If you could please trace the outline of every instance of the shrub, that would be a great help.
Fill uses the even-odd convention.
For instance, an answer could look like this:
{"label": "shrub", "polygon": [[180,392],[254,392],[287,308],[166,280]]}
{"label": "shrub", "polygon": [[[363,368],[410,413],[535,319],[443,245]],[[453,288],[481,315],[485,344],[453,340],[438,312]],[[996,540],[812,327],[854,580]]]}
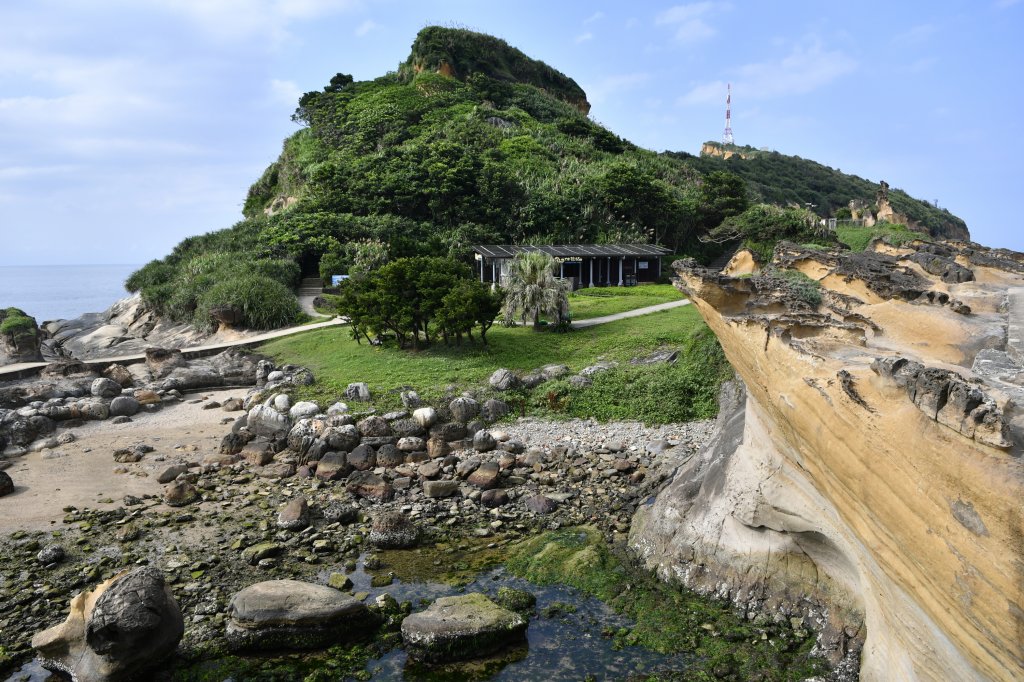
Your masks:
{"label": "shrub", "polygon": [[9,335],[13,337],[31,336],[36,333],[37,325],[36,320],[18,308],[11,307],[4,310],[0,310],[0,334]]}
{"label": "shrub", "polygon": [[814,307],[820,306],[822,300],[820,283],[800,271],[783,269],[785,270],[773,270],[769,275],[780,279],[793,295]]}
{"label": "shrub", "polygon": [[234,276],[214,284],[199,297],[194,321],[198,326],[210,328],[214,323],[208,312],[213,308],[219,306],[229,306],[239,309],[242,315],[242,325],[254,329],[271,329],[287,325],[293,322],[299,317],[301,310],[293,293],[282,283],[264,275],[252,273]]}

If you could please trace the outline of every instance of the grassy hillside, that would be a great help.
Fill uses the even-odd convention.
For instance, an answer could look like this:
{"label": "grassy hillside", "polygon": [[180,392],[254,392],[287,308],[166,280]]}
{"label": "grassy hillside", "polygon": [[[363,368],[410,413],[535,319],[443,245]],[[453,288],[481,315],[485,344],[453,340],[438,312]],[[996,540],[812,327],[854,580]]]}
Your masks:
{"label": "grassy hillside", "polygon": [[[745,179],[751,202],[803,206],[809,203],[815,205],[814,211],[824,217],[835,216],[837,211],[847,207],[851,199],[860,199],[870,206],[875,203],[878,184],[855,175],[848,174],[808,159],[744,146],[730,146],[729,150],[739,152],[727,159],[710,155],[695,156],[682,152],[666,152],[671,156],[704,174],[716,171],[726,171]],[[906,216],[932,236],[937,238],[968,239],[969,235],[965,222],[947,210],[937,208],[926,201],[915,199],[900,189],[889,189],[889,198],[894,210]],[[709,142],[720,149],[724,146]]]}

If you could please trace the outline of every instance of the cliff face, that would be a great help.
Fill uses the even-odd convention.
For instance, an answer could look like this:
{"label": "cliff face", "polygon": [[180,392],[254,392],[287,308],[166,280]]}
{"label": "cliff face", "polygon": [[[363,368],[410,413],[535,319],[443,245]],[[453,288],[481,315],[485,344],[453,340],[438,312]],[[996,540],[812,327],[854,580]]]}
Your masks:
{"label": "cliff face", "polygon": [[729,599],[751,612],[778,618],[802,618],[820,631],[819,649],[837,662],[855,663],[860,646],[862,680],[1020,679],[1024,674],[1024,517],[1020,504],[1024,475],[1021,461],[1024,339],[1018,325],[1024,322],[1024,255],[979,248],[920,243],[901,249],[876,244],[876,252],[861,254],[809,250],[785,244],[775,251],[776,267],[802,273],[821,284],[816,292],[801,276],[727,276],[677,261],[680,283],[718,338],[746,388],[723,405],[719,436],[708,449],[682,467],[671,483],[635,521],[630,543],[662,576]]}

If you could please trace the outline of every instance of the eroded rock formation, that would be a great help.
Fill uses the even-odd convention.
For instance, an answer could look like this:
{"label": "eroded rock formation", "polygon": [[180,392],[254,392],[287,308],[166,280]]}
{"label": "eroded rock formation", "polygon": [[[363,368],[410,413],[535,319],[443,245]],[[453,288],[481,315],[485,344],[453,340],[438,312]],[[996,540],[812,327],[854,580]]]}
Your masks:
{"label": "eroded rock formation", "polygon": [[729,599],[755,616],[802,619],[819,631],[818,648],[836,662],[855,666],[859,648],[862,680],[1021,679],[1024,675],[1024,520],[1021,509],[1024,360],[1024,279],[1021,255],[962,244],[918,242],[901,248],[879,243],[866,253],[812,250],[785,243],[775,250],[774,268],[725,275],[678,261],[679,287],[692,298],[745,385],[726,393],[717,436],[708,448],[681,467],[672,482],[635,521],[630,543],[662,576]]}

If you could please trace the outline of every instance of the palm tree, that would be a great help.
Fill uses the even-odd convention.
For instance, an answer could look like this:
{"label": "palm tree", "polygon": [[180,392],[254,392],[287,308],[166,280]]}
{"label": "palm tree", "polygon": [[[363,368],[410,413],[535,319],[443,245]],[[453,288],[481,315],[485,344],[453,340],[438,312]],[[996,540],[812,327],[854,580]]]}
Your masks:
{"label": "palm tree", "polygon": [[544,252],[533,251],[518,253],[511,261],[505,287],[506,298],[503,310],[505,318],[509,321],[519,316],[524,325],[528,317],[532,317],[534,330],[540,329],[540,315],[550,315],[558,324],[568,316],[568,292],[570,285],[568,281],[554,277],[555,259]]}

